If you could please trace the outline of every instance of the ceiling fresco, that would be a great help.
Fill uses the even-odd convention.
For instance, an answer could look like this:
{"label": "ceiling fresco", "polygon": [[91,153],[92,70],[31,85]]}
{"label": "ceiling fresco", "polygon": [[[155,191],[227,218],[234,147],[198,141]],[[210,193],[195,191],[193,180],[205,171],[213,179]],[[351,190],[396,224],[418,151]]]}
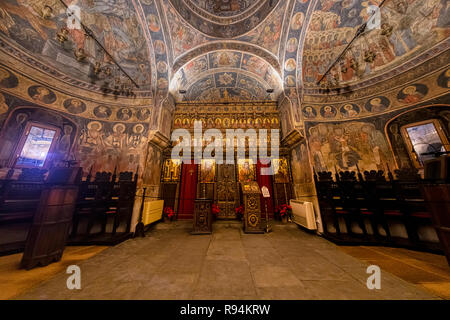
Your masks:
{"label": "ceiling fresco", "polygon": [[[295,122],[303,118],[302,101],[309,95],[324,96],[316,82],[351,39],[357,29],[368,18],[367,5],[379,4],[381,0],[362,1],[358,0],[167,0],[64,0],[67,4],[81,7],[81,18],[104,46],[141,87],[138,94],[154,97],[154,105],[162,105],[170,92],[178,102],[190,99],[212,99],[242,95],[242,99],[277,99],[283,91],[290,101]],[[449,48],[449,16],[447,2],[443,0],[387,0],[382,12],[383,29],[371,31],[359,39],[343,59],[331,72],[330,78],[340,86],[356,88],[372,85],[390,78],[410,62],[420,58],[420,63]],[[70,44],[62,45],[56,40],[56,35],[67,23],[67,15],[57,0],[1,0],[0,5],[0,44],[2,49],[55,78],[89,90],[98,90],[103,80],[93,75],[93,63],[98,62],[105,66],[112,65],[107,56],[98,50],[91,39],[75,28],[70,30]],[[88,56],[84,63],[77,62],[72,51],[82,47]],[[40,14],[45,3],[55,8],[51,19],[43,19]],[[377,54],[373,62],[364,62],[364,55],[368,50]],[[205,89],[199,93],[196,87],[202,84]],[[274,93],[267,96],[267,89],[273,89]],[[186,90],[186,95],[180,95],[179,90]],[[386,33],[386,24],[393,28]]]}
{"label": "ceiling fresco", "polygon": [[220,0],[186,0],[188,6],[196,6],[201,9],[215,16],[223,17],[227,17],[239,15],[245,12],[253,7],[259,7],[265,1],[261,0],[256,1],[254,0],[226,0],[228,1]]}
{"label": "ceiling fresco", "polygon": [[[244,90],[245,96],[251,100],[264,100],[268,98],[267,89],[274,89],[273,96],[278,96],[282,90],[282,85],[280,76],[270,64],[257,56],[237,51],[217,51],[206,54],[195,59],[187,64],[177,72],[171,82],[171,93],[179,100],[196,100],[196,97],[202,96],[204,101],[207,97],[224,98],[225,93],[224,88],[228,88],[227,93],[230,98]],[[178,90],[183,90],[187,91],[187,96],[183,96],[179,94]],[[213,91],[214,94],[207,93],[197,94],[206,90]],[[237,90],[233,88],[238,88],[243,90]],[[219,88],[223,90],[215,90]]]}
{"label": "ceiling fresco", "polygon": [[[343,58],[331,71],[327,79],[331,83],[338,86],[350,86],[364,82],[390,72],[394,69],[446,40],[450,34],[448,5],[446,0],[427,0],[391,1],[387,0],[381,11],[381,28],[369,31],[359,38]],[[368,4],[379,4],[381,0],[364,2],[355,0],[321,0],[312,15],[303,46],[302,68],[303,84],[306,93],[317,94],[318,81],[330,65],[349,43],[362,23],[368,20]],[[376,54],[374,61],[365,61],[365,55],[368,51]],[[440,47],[439,52],[448,48],[448,43]],[[372,86],[374,81],[369,82]]]}
{"label": "ceiling fresco", "polygon": [[269,1],[261,0],[256,1],[242,0],[208,0],[204,1],[198,0],[169,0],[173,6],[183,18],[186,21],[194,28],[209,36],[220,38],[233,38],[244,34],[252,30],[261,23],[280,2],[284,3],[288,1],[273,0]]}
{"label": "ceiling fresco", "polygon": [[[96,82],[101,84],[105,77],[93,74],[93,66],[98,62],[105,68],[109,67],[113,76],[123,76],[123,82],[129,81],[118,70],[107,55],[101,50],[91,37],[86,36],[78,22],[68,18],[65,9],[59,0],[1,0],[0,5],[0,36],[2,40],[15,47],[21,54],[30,55],[39,62],[43,64],[42,69],[55,77],[57,73],[62,80],[75,79],[82,82],[91,84]],[[137,17],[132,1],[84,0],[65,0],[66,4],[80,7],[80,17],[82,22],[91,29],[94,35],[113,57],[140,87],[139,91],[149,91],[151,83],[151,73],[149,53],[149,45],[144,36],[141,24]],[[57,41],[57,33],[63,28],[68,28],[68,40],[62,44]],[[78,49],[83,49],[87,57],[82,62],[78,62],[73,52]],[[53,7],[53,14],[47,19],[42,18],[42,11],[45,5]]]}

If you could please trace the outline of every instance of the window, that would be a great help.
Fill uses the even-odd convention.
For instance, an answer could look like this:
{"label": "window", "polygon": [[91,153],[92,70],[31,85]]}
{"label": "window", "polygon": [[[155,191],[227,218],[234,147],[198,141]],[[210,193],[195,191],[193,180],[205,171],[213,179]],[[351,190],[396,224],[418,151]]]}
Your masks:
{"label": "window", "polygon": [[55,139],[58,135],[59,129],[37,123],[29,122],[27,125],[18,146],[15,156],[16,161],[15,164],[16,167],[37,167],[42,168],[46,166],[46,163],[54,145]]}
{"label": "window", "polygon": [[402,127],[402,133],[407,145],[410,156],[417,168],[423,167],[425,161],[433,159],[436,157],[431,153],[440,152],[445,152],[449,146],[447,138],[438,120],[431,120],[427,121],[419,122],[407,125]]}

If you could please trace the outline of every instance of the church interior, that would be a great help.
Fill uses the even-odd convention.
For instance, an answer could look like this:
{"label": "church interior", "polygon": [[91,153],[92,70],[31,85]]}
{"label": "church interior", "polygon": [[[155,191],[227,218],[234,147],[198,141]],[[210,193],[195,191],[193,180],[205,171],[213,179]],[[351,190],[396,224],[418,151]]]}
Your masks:
{"label": "church interior", "polygon": [[[450,300],[450,5],[444,0],[1,0],[0,9],[0,299],[251,300],[423,300]],[[70,270],[82,274],[69,285]],[[261,146],[265,145],[270,152],[261,156]]]}

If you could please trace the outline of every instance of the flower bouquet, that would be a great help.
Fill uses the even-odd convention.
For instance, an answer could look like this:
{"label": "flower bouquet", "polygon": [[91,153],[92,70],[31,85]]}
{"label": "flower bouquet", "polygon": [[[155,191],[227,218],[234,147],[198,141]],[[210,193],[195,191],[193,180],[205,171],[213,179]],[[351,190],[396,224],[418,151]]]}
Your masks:
{"label": "flower bouquet", "polygon": [[214,219],[217,219],[218,214],[219,216],[220,210],[220,209],[218,205],[214,204],[213,204],[211,208],[213,216],[214,216]]}
{"label": "flower bouquet", "polygon": [[166,207],[163,212],[164,214],[165,221],[166,220],[172,221],[175,215],[175,214],[174,210],[170,207]]}
{"label": "flower bouquet", "polygon": [[242,221],[244,214],[244,208],[241,204],[241,206],[237,207],[235,210],[237,217],[240,221]]}
{"label": "flower bouquet", "polygon": [[283,222],[287,222],[289,218],[290,221],[291,220],[292,214],[292,208],[290,205],[284,204],[277,207],[276,212],[277,215]]}

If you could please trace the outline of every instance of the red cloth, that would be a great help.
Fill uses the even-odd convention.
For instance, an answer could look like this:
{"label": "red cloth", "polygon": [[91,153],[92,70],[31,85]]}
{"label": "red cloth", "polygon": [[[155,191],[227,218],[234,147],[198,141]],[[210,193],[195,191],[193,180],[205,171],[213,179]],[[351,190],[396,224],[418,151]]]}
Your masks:
{"label": "red cloth", "polygon": [[196,195],[197,186],[198,168],[196,164],[183,164],[182,171],[181,186],[179,203],[178,212],[178,219],[184,220],[193,219],[194,210]]}
{"label": "red cloth", "polygon": [[263,217],[265,217],[265,201],[267,201],[267,209],[269,214],[270,215],[268,216],[273,218],[274,209],[273,192],[272,176],[270,175],[261,175],[261,168],[268,167],[270,167],[270,163],[268,164],[262,164],[258,159],[257,166],[257,181],[261,189],[265,185],[268,189],[271,197],[269,198],[264,198],[261,193],[261,212]]}

